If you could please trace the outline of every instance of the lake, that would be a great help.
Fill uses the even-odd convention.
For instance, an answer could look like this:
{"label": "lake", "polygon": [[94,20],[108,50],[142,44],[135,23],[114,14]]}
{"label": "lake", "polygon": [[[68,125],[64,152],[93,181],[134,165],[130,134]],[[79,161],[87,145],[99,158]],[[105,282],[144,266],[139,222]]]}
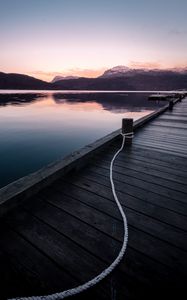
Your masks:
{"label": "lake", "polygon": [[148,93],[111,92],[59,91],[54,92],[48,91],[0,91],[0,188],[19,178],[37,170],[45,165],[70,153],[121,127],[121,120],[125,117],[131,117],[135,120],[161,107],[165,103],[157,103],[148,101]]}

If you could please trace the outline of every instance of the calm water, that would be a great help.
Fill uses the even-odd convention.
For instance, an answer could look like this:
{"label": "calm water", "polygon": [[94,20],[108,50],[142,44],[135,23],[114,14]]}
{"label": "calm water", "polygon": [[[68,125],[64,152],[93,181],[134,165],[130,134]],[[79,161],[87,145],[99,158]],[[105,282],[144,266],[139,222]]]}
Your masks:
{"label": "calm water", "polygon": [[148,94],[140,93],[130,93],[125,92],[113,93],[97,93],[93,92],[87,93],[57,92],[55,93],[42,91],[42,93],[25,91],[18,94],[6,91],[0,94],[0,187],[5,185],[42,167],[48,163],[60,158],[81,147],[92,142],[101,137],[121,127],[121,119],[126,116],[136,119],[160,107],[164,103],[156,104],[147,100]]}

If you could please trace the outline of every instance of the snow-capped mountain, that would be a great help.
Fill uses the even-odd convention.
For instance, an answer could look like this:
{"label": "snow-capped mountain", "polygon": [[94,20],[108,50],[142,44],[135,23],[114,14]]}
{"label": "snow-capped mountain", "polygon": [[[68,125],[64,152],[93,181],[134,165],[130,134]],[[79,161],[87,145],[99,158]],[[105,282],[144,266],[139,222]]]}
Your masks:
{"label": "snow-capped mountain", "polygon": [[[120,66],[116,66],[107,70],[100,76],[98,78],[106,79],[124,77],[133,77],[137,75],[152,75],[150,76],[170,75],[174,73],[183,74],[187,74],[187,67],[181,68],[160,69],[151,69],[141,68],[137,69],[126,67],[128,66],[118,65]],[[77,76],[72,76],[55,76],[51,82],[52,83],[53,83],[64,80],[78,79],[81,77]]]}
{"label": "snow-capped mountain", "polygon": [[100,77],[102,78],[117,77],[122,76],[127,73],[130,72],[131,69],[125,66],[116,66],[112,68],[105,71]]}
{"label": "snow-capped mountain", "polygon": [[151,75],[155,76],[162,75],[166,75],[174,73],[187,74],[187,68],[183,68],[163,69],[146,69],[142,68],[138,69],[132,69],[128,67],[124,66],[120,65],[122,66],[116,66],[112,68],[105,71],[99,78],[107,78],[126,77],[132,77],[136,75],[143,74]]}
{"label": "snow-capped mountain", "polygon": [[146,73],[150,71],[146,69],[132,69],[128,67],[120,65],[121,66],[116,66],[112,68],[105,71],[100,77],[101,78],[112,78],[116,77],[133,76],[136,74]]}
{"label": "snow-capped mountain", "polygon": [[55,76],[51,82],[51,83],[55,83],[55,82],[63,80],[77,79],[80,77],[76,76]]}

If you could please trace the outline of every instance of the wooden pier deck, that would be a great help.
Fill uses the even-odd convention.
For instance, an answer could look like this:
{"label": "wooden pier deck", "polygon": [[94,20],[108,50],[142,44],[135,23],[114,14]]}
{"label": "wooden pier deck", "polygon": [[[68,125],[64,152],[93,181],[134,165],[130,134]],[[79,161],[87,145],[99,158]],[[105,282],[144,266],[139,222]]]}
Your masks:
{"label": "wooden pier deck", "polygon": [[[0,222],[0,300],[12,297],[50,294],[79,285],[90,279],[99,273],[112,262],[120,250],[123,234],[122,221],[112,196],[109,179],[109,167],[112,156],[120,146],[121,139],[115,140],[95,154],[94,158],[82,170],[72,171],[58,179],[2,216]],[[167,111],[145,125],[136,130],[132,146],[126,147],[117,159],[114,169],[114,176],[117,193],[126,213],[129,225],[129,241],[126,255],[124,259],[113,273],[100,284],[73,299],[169,299],[183,299],[182,292],[186,291],[187,257],[187,141],[186,135],[187,125],[187,98],[183,98],[182,102],[176,104],[172,111]]]}

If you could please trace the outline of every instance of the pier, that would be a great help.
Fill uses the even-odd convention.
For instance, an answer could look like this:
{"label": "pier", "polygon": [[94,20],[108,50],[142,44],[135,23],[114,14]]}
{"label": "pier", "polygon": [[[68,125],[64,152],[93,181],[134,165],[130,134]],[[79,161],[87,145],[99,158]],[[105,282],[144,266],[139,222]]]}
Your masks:
{"label": "pier", "polygon": [[149,95],[148,100],[151,101],[172,101],[176,99],[182,100],[185,96],[185,93],[168,93],[164,92],[166,93],[155,93],[151,95]]}
{"label": "pier", "polygon": [[[0,190],[0,299],[4,300],[9,298],[34,296],[51,294],[75,287],[91,279],[102,271],[116,258],[121,247],[123,236],[123,224],[112,194],[109,177],[110,160],[121,145],[120,131],[118,130],[109,135],[55,163],[10,184]],[[164,107],[141,119],[134,122],[134,137],[131,145],[126,145],[122,153],[117,157],[114,167],[114,178],[117,194],[126,214],[129,226],[129,239],[126,253],[121,263],[109,276],[96,286],[72,298],[81,300],[92,299],[122,300],[141,299],[182,299],[186,289],[187,263],[187,140],[187,95],[174,99],[172,107],[167,103]]]}

